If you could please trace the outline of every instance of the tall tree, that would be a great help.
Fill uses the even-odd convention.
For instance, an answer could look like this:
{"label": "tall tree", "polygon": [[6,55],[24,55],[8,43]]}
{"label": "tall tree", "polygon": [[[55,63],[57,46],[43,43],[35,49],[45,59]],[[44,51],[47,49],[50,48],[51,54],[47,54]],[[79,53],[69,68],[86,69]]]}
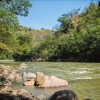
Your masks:
{"label": "tall tree", "polygon": [[58,22],[60,22],[60,26],[58,31],[61,33],[68,33],[69,29],[70,27],[71,29],[71,22],[70,24],[72,17],[76,17],[74,16],[78,15],[78,11],[81,9],[74,9],[74,10],[66,14],[64,14],[60,17],[58,18]]}

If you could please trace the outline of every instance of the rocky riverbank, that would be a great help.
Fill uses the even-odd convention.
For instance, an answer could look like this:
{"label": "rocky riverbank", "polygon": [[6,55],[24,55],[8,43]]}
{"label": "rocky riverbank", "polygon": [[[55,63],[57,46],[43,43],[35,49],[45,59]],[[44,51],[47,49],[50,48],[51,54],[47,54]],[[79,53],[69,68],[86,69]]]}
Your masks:
{"label": "rocky riverbank", "polygon": [[28,65],[24,63],[23,63],[18,66],[19,67],[14,68],[10,66],[0,65],[0,100],[4,100],[1,98],[11,98],[9,99],[5,99],[8,100],[45,100],[48,99],[43,96],[44,95],[34,96],[34,94],[30,93],[24,89],[13,90],[12,87],[11,89],[12,84],[19,83],[24,85],[25,86],[31,86],[41,88],[48,88],[57,87],[64,86],[68,87],[68,82],[66,80],[60,79],[54,76],[48,76],[41,72],[31,73],[33,72],[26,72],[25,69],[27,69]]}

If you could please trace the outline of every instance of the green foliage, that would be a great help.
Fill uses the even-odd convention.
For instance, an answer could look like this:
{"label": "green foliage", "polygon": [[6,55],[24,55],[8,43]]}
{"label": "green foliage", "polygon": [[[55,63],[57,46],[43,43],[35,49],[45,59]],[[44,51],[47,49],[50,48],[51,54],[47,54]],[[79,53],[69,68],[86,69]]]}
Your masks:
{"label": "green foliage", "polygon": [[20,35],[18,38],[20,45],[23,45],[30,44],[32,40],[32,36],[25,34],[24,35]]}
{"label": "green foliage", "polygon": [[40,50],[39,53],[40,53],[40,57],[44,59],[48,59],[51,55],[52,56],[55,49],[58,45],[57,44],[57,39],[56,39],[53,37],[47,37],[40,45],[38,49]]}
{"label": "green foliage", "polygon": [[[16,39],[17,35],[18,21],[16,16],[12,13],[7,10],[0,10],[0,43],[4,45],[0,45],[2,49],[1,51],[0,49],[0,59],[4,59],[11,58],[11,54],[13,50],[14,50],[17,45],[16,44],[18,43]],[[10,47],[11,51],[9,49]],[[6,52],[5,50],[6,48]]]}
{"label": "green foliage", "polygon": [[13,36],[11,37],[16,38],[16,31],[18,27],[18,21],[16,16],[12,13],[7,10],[0,10],[0,40],[2,40],[2,43],[4,39],[1,39],[5,37],[5,39],[8,39],[6,37],[8,37]]}
{"label": "green foliage", "polygon": [[29,8],[33,5],[31,5],[29,0],[1,0],[0,3],[0,9],[4,10],[8,10],[14,14],[22,16],[27,16],[29,12]]}
{"label": "green foliage", "polygon": [[17,48],[18,49],[14,52],[13,57],[16,61],[27,61],[34,60],[34,61],[40,57],[43,58],[44,57],[44,53],[42,57],[42,53],[41,55],[39,49],[42,49],[38,47],[43,47],[39,45],[44,41],[47,36],[50,36],[52,31],[50,30],[45,29],[43,30],[37,30],[31,29],[30,31],[30,28],[28,28],[20,26],[19,29],[19,35],[17,39],[18,39],[20,46],[21,47]]}
{"label": "green foliage", "polygon": [[11,54],[12,52],[11,48],[7,47],[5,44],[1,43],[0,44],[0,59],[5,59],[9,58],[10,59],[11,58]]}

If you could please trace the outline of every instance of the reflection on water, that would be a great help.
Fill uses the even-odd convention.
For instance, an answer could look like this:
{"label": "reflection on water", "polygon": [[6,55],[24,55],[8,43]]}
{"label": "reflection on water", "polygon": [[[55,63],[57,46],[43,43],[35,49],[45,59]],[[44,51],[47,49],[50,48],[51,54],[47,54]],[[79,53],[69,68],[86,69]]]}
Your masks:
{"label": "reflection on water", "polygon": [[[29,72],[33,72],[36,73],[38,71],[42,72],[49,76],[53,75],[58,77],[69,81],[69,89],[73,90],[74,91],[75,91],[78,96],[79,100],[84,100],[82,99],[89,98],[95,100],[100,100],[100,63],[70,63],[72,62],[62,63],[47,62],[35,63],[37,62],[32,63],[34,62],[31,62],[27,63],[29,66],[27,70],[25,71]],[[16,89],[20,88],[24,88],[29,91],[36,95],[43,94],[47,97],[51,96],[55,91],[67,89],[66,87],[55,88],[51,88],[45,89],[33,87],[24,87],[18,84],[16,85],[15,85],[12,87]],[[9,64],[13,66],[16,66],[21,63],[20,62],[18,63],[13,62],[9,63],[9,62],[5,64]]]}
{"label": "reflection on water", "polygon": [[[100,100],[100,79],[95,79],[91,80],[82,80],[70,81],[69,84],[69,89],[74,91],[78,96],[79,100],[83,100],[84,99],[89,98],[93,100]],[[42,88],[38,88],[31,86],[27,87],[29,86],[25,86],[19,85],[18,84],[13,86],[14,89],[23,88],[29,91],[35,95],[38,96],[36,95],[41,95],[42,94],[46,96],[48,98],[55,92],[59,90],[63,90],[68,88],[66,87],[52,88],[48,88],[44,89]]]}
{"label": "reflection on water", "polygon": [[25,86],[17,85],[15,86],[14,84],[13,88],[16,89],[18,89],[23,88],[34,94],[35,96],[43,94],[44,96],[48,98],[55,92],[59,90],[63,90],[68,88],[67,87],[63,87],[55,88],[43,88],[45,89],[36,87],[30,86]]}

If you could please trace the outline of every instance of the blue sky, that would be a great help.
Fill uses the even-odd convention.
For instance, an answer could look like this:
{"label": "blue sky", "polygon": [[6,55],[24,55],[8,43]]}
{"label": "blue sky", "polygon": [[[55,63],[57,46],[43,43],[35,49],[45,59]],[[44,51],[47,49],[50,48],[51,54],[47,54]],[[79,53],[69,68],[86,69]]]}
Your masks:
{"label": "blue sky", "polygon": [[[35,29],[39,29],[43,28],[47,29],[51,29],[56,25],[58,24],[57,20],[61,15],[66,13],[74,9],[82,8],[81,9],[82,12],[84,9],[85,8],[90,4],[91,0],[30,0],[32,4],[32,9],[31,7],[29,13],[28,17],[20,17],[20,16],[18,17],[20,25],[27,26],[25,27],[30,27]],[[94,2],[96,1],[98,0],[94,0]]]}

